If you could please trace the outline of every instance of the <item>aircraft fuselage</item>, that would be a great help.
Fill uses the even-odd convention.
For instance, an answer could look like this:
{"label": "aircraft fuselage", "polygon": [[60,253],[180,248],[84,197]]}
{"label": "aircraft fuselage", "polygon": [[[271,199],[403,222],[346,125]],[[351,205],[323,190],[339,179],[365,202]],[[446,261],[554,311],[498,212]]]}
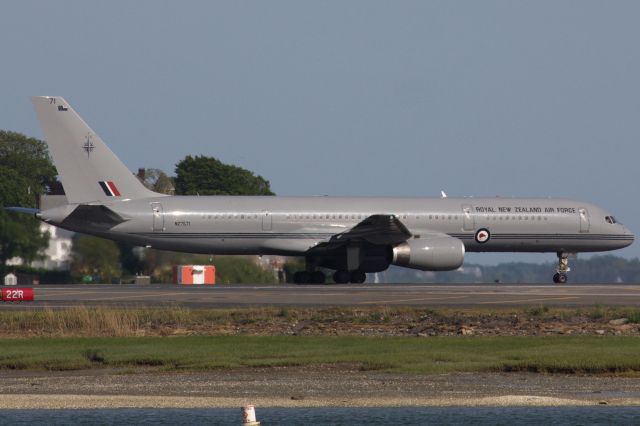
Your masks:
{"label": "aircraft fuselage", "polygon": [[[613,250],[628,246],[633,240],[633,234],[619,223],[610,223],[606,219],[610,214],[593,204],[563,199],[539,198],[395,198],[388,197],[358,198],[342,197],[169,196],[148,199],[121,201],[105,205],[127,220],[108,230],[109,238],[160,249],[211,254],[252,254],[301,255],[307,250],[339,233],[347,231],[369,216],[376,214],[395,215],[414,236],[442,233],[463,240],[466,252],[588,252]],[[49,219],[54,224],[76,231],[105,236],[104,230],[78,229]],[[475,236],[480,229],[487,229],[489,238],[483,242]]]}

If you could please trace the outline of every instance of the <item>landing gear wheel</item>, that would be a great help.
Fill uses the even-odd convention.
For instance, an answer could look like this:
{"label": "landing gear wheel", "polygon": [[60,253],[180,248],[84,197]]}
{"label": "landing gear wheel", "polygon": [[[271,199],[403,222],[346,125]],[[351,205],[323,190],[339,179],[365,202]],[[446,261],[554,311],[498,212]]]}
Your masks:
{"label": "landing gear wheel", "polygon": [[315,284],[325,284],[326,278],[325,274],[321,271],[315,271],[311,273],[311,279],[310,281]]}
{"label": "landing gear wheel", "polygon": [[348,271],[342,270],[337,270],[333,275],[333,279],[335,283],[340,284],[344,284],[348,283],[350,279],[350,275]]}
{"label": "landing gear wheel", "polygon": [[299,272],[295,272],[293,276],[293,280],[295,284],[306,284],[310,282],[310,274],[305,271],[297,271]]}
{"label": "landing gear wheel", "polygon": [[557,252],[558,261],[558,265],[556,274],[554,274],[553,279],[554,283],[559,284],[563,284],[567,283],[568,279],[567,274],[570,271],[568,258],[569,254],[561,252]]}
{"label": "landing gear wheel", "polygon": [[567,283],[568,279],[567,275],[562,273],[556,273],[553,277],[553,279],[554,283],[559,284],[563,284]]}
{"label": "landing gear wheel", "polygon": [[350,282],[353,283],[361,284],[365,282],[366,280],[366,274],[365,272],[356,270],[357,271],[352,271],[350,274]]}

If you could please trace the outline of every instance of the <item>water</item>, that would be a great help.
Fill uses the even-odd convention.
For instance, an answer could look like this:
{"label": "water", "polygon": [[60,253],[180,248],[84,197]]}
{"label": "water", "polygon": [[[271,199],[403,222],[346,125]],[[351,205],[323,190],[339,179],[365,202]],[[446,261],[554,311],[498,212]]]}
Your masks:
{"label": "water", "polygon": [[[627,425],[640,424],[640,407],[614,407],[595,406],[591,407],[504,407],[388,408],[256,408],[257,418],[264,425],[408,425],[534,425],[545,424],[564,425],[601,425],[622,424]],[[124,425],[128,424],[161,426],[168,425],[242,425],[241,409],[87,409],[84,410],[0,410],[0,425]]]}

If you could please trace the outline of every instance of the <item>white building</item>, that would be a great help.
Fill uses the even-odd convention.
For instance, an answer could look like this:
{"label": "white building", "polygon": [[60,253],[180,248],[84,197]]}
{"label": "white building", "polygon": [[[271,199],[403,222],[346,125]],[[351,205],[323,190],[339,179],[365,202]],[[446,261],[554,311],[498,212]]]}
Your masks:
{"label": "white building", "polygon": [[37,268],[41,268],[49,270],[68,270],[70,265],[72,246],[72,237],[74,233],[45,223],[41,223],[40,228],[41,232],[49,232],[50,235],[48,247],[43,251],[44,259],[33,261],[31,266]]}
{"label": "white building", "polygon": [[[31,267],[49,270],[68,270],[70,265],[72,244],[72,240],[73,232],[62,229],[42,222],[40,225],[40,232],[49,232],[49,246],[40,253],[44,256],[41,260],[36,260],[31,263]],[[22,265],[23,261],[20,257],[15,257],[7,261],[7,265]]]}

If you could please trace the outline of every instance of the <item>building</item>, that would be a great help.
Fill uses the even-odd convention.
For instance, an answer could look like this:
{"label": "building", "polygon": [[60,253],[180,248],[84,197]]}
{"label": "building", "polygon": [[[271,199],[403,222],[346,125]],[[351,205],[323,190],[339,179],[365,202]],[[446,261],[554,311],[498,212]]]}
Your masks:
{"label": "building", "polygon": [[[48,232],[50,236],[48,247],[41,252],[42,258],[31,262],[30,266],[36,268],[50,270],[68,270],[70,265],[72,246],[72,238],[74,233],[42,222],[40,226],[41,233]],[[24,260],[18,257],[7,260],[7,265],[14,266],[24,265]]]}

